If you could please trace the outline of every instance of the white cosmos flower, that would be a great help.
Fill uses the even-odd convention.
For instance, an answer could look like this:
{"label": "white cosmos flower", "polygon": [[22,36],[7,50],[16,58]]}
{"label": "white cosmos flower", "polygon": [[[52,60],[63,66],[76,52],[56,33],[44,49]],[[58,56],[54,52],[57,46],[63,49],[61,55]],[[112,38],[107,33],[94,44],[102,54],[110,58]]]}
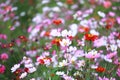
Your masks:
{"label": "white cosmos flower", "polygon": [[63,47],[68,46],[72,43],[69,39],[62,39],[62,41],[60,41],[60,45]]}
{"label": "white cosmos flower", "polygon": [[78,49],[76,47],[70,46],[67,50],[67,52],[74,52]]}
{"label": "white cosmos flower", "polygon": [[80,23],[81,26],[88,26],[88,20],[82,20]]}
{"label": "white cosmos flower", "polygon": [[99,35],[99,31],[98,33],[97,31],[93,29],[89,31],[91,32],[90,33],[94,35]]}
{"label": "white cosmos flower", "polygon": [[56,75],[64,75],[64,72],[62,71],[58,71],[57,70]]}
{"label": "white cosmos flower", "polygon": [[29,73],[32,73],[36,71],[36,68],[35,67],[31,67],[30,69],[29,67]]}
{"label": "white cosmos flower", "polygon": [[95,65],[91,65],[91,68],[94,69],[98,68],[99,67]]}
{"label": "white cosmos flower", "polygon": [[76,36],[77,32],[78,32],[78,28],[77,24],[72,24],[70,27],[71,33],[72,31],[72,36]]}
{"label": "white cosmos flower", "polygon": [[32,20],[34,23],[38,24],[42,21],[41,16],[41,14],[37,14]]}
{"label": "white cosmos flower", "polygon": [[29,68],[35,66],[31,63],[29,64],[25,64],[25,67]]}
{"label": "white cosmos flower", "polygon": [[31,78],[33,79],[29,79],[31,80],[35,80],[35,78]]}
{"label": "white cosmos flower", "polygon": [[104,18],[106,16],[105,13],[104,13],[100,11],[98,11],[98,14],[99,16]]}
{"label": "white cosmos flower", "polygon": [[100,55],[102,56],[100,57],[106,61],[111,63],[112,61],[113,60],[108,58],[104,55]]}
{"label": "white cosmos flower", "polygon": [[20,66],[20,64],[16,64],[11,68],[12,72],[15,72]]}
{"label": "white cosmos flower", "polygon": [[61,67],[68,65],[67,64],[67,60],[63,60],[61,63],[60,61],[58,66]]}
{"label": "white cosmos flower", "polygon": [[52,10],[55,12],[60,12],[61,11],[59,7],[55,6],[57,7],[53,7]]}
{"label": "white cosmos flower", "polygon": [[50,33],[51,36],[56,37],[54,36],[60,37],[61,35],[60,31],[56,30],[58,29],[53,29]]}
{"label": "white cosmos flower", "polygon": [[116,40],[117,44],[117,45],[120,49],[120,40]]}
{"label": "white cosmos flower", "polygon": [[72,36],[72,32],[71,31],[67,31],[66,29],[62,31],[61,34],[62,37]]}
{"label": "white cosmos flower", "polygon": [[27,76],[27,72],[25,72],[20,75],[20,79],[22,79],[26,77]]}
{"label": "white cosmos flower", "polygon": [[114,45],[110,45],[110,50],[112,51],[116,51],[117,49],[117,45],[113,44]]}

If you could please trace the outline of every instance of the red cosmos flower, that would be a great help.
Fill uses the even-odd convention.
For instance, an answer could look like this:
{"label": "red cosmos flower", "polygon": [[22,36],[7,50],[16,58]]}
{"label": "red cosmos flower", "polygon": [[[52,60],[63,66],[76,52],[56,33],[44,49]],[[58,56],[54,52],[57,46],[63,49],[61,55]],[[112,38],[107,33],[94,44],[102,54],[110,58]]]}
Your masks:
{"label": "red cosmos flower", "polygon": [[12,42],[8,44],[8,47],[13,47],[14,45],[14,43]]}
{"label": "red cosmos flower", "polygon": [[6,44],[1,44],[1,48],[7,48],[9,46]]}
{"label": "red cosmos flower", "polygon": [[117,37],[119,40],[120,38],[120,32]]}
{"label": "red cosmos flower", "polygon": [[97,35],[89,34],[85,34],[85,40],[92,41],[96,40],[97,38],[98,40],[98,36]]}
{"label": "red cosmos flower", "polygon": [[55,20],[53,20],[53,23],[57,25],[59,25],[63,22],[59,19]]}
{"label": "red cosmos flower", "polygon": [[22,71],[22,69],[17,69],[14,73],[15,75],[19,75]]}
{"label": "red cosmos flower", "polygon": [[18,37],[22,42],[27,42],[29,40],[24,36],[22,35]]}
{"label": "red cosmos flower", "polygon": [[11,11],[12,7],[13,6],[6,6],[5,9],[5,11]]}
{"label": "red cosmos flower", "polygon": [[93,5],[96,4],[96,0],[91,0],[89,1],[91,5],[92,3]]}
{"label": "red cosmos flower", "polygon": [[27,72],[30,70],[28,68],[24,68],[24,71]]}
{"label": "red cosmos flower", "polygon": [[56,38],[52,40],[51,43],[59,46],[61,44],[59,42],[62,40],[60,38]]}
{"label": "red cosmos flower", "polygon": [[46,58],[39,59],[39,63],[41,64],[45,64],[45,60],[49,60],[51,63],[52,59],[48,57],[44,57]]}
{"label": "red cosmos flower", "polygon": [[114,18],[110,18],[106,20],[106,25],[107,23],[106,28],[107,29],[109,29],[113,27],[115,23],[115,19]]}
{"label": "red cosmos flower", "polygon": [[66,0],[66,3],[69,4],[73,4],[75,2],[72,0]]}
{"label": "red cosmos flower", "polygon": [[105,72],[105,68],[104,68],[100,66],[94,70],[98,71],[96,72]]}
{"label": "red cosmos flower", "polygon": [[39,62],[40,64],[44,64],[45,63],[43,59],[39,59]]}
{"label": "red cosmos flower", "polygon": [[46,31],[44,34],[44,36],[50,37],[48,36],[50,36],[50,32]]}
{"label": "red cosmos flower", "polygon": [[17,38],[21,39],[25,39],[26,37],[22,35]]}

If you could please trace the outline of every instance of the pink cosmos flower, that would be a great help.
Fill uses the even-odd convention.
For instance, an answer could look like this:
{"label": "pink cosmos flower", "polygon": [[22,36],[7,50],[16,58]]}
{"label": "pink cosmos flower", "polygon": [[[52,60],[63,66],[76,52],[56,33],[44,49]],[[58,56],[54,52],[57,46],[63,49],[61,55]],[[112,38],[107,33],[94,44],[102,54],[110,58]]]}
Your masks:
{"label": "pink cosmos flower", "polygon": [[5,60],[9,59],[8,58],[8,54],[7,53],[3,53],[0,55],[0,59]]}
{"label": "pink cosmos flower", "polygon": [[5,67],[4,65],[0,65],[0,74],[3,74],[4,73],[6,68]]}
{"label": "pink cosmos flower", "polygon": [[98,39],[93,42],[93,46],[99,48],[97,47],[105,46],[107,43],[107,38],[105,37],[100,37],[102,38]]}
{"label": "pink cosmos flower", "polygon": [[105,75],[103,78],[101,77],[98,78],[98,80],[117,80],[115,78],[111,77],[110,79],[105,77]]}
{"label": "pink cosmos flower", "polygon": [[95,50],[91,50],[91,51],[85,54],[85,57],[90,59],[95,58],[96,58],[100,57],[100,53],[99,53]]}
{"label": "pink cosmos flower", "polygon": [[31,32],[33,27],[31,25],[27,30],[28,34],[29,33]]}
{"label": "pink cosmos flower", "polygon": [[117,55],[117,52],[113,52],[106,55],[107,58],[112,58]]}
{"label": "pink cosmos flower", "polygon": [[112,4],[110,1],[105,1],[104,0],[103,5],[105,8],[110,8]]}
{"label": "pink cosmos flower", "polygon": [[74,80],[72,77],[65,74],[62,76],[65,80]]}
{"label": "pink cosmos flower", "polygon": [[120,24],[120,17],[117,17],[116,19],[118,24]]}
{"label": "pink cosmos flower", "polygon": [[116,74],[117,72],[117,74],[120,78],[120,68],[118,68]]}
{"label": "pink cosmos flower", "polygon": [[6,40],[7,38],[8,37],[4,34],[0,34],[0,39],[2,39]]}

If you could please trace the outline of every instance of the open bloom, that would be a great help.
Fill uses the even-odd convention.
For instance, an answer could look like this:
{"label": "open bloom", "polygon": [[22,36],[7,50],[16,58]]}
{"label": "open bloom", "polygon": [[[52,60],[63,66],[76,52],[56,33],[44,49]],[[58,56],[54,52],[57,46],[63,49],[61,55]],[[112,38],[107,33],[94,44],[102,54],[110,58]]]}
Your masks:
{"label": "open bloom", "polygon": [[55,19],[57,20],[53,20],[53,23],[57,25],[59,25],[63,22],[62,21],[61,19]]}
{"label": "open bloom", "polygon": [[104,72],[105,70],[105,68],[100,66],[98,66],[95,70],[98,72]]}
{"label": "open bloom", "polygon": [[91,58],[96,58],[100,57],[100,53],[98,53],[95,49],[93,50],[92,50],[84,55],[86,56],[84,57],[88,58],[93,59]]}
{"label": "open bloom", "polygon": [[12,72],[15,72],[20,66],[20,64],[15,64],[11,69]]}
{"label": "open bloom", "polygon": [[3,53],[0,55],[0,59],[5,60],[9,59],[8,58],[8,54],[7,53]]}
{"label": "open bloom", "polygon": [[85,36],[85,40],[92,41],[96,41],[94,40],[98,39],[98,35],[90,34],[85,34],[84,38]]}
{"label": "open bloom", "polygon": [[67,60],[63,60],[61,63],[60,61],[58,66],[61,67],[66,66],[68,64]]}
{"label": "open bloom", "polygon": [[68,46],[72,43],[69,39],[62,39],[62,41],[60,41],[60,45],[63,47]]}
{"label": "open bloom", "polygon": [[99,47],[108,45],[107,44],[107,38],[106,37],[102,37],[98,39],[93,42],[94,43],[93,46],[98,48]]}
{"label": "open bloom", "polygon": [[4,65],[0,65],[0,74],[3,74],[4,73],[6,68],[5,67]]}
{"label": "open bloom", "polygon": [[27,72],[25,72],[20,75],[20,79],[22,79],[26,77],[27,76]]}
{"label": "open bloom", "polygon": [[104,7],[107,8],[111,7],[112,3],[108,0],[106,1],[104,1],[103,4]]}

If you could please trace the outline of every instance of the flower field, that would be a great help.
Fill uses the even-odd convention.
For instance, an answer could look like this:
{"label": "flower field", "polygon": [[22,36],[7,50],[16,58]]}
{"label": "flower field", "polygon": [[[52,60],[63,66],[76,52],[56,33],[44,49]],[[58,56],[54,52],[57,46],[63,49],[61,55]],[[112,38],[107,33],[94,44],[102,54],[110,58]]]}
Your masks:
{"label": "flower field", "polygon": [[0,80],[120,80],[120,0],[0,0]]}

